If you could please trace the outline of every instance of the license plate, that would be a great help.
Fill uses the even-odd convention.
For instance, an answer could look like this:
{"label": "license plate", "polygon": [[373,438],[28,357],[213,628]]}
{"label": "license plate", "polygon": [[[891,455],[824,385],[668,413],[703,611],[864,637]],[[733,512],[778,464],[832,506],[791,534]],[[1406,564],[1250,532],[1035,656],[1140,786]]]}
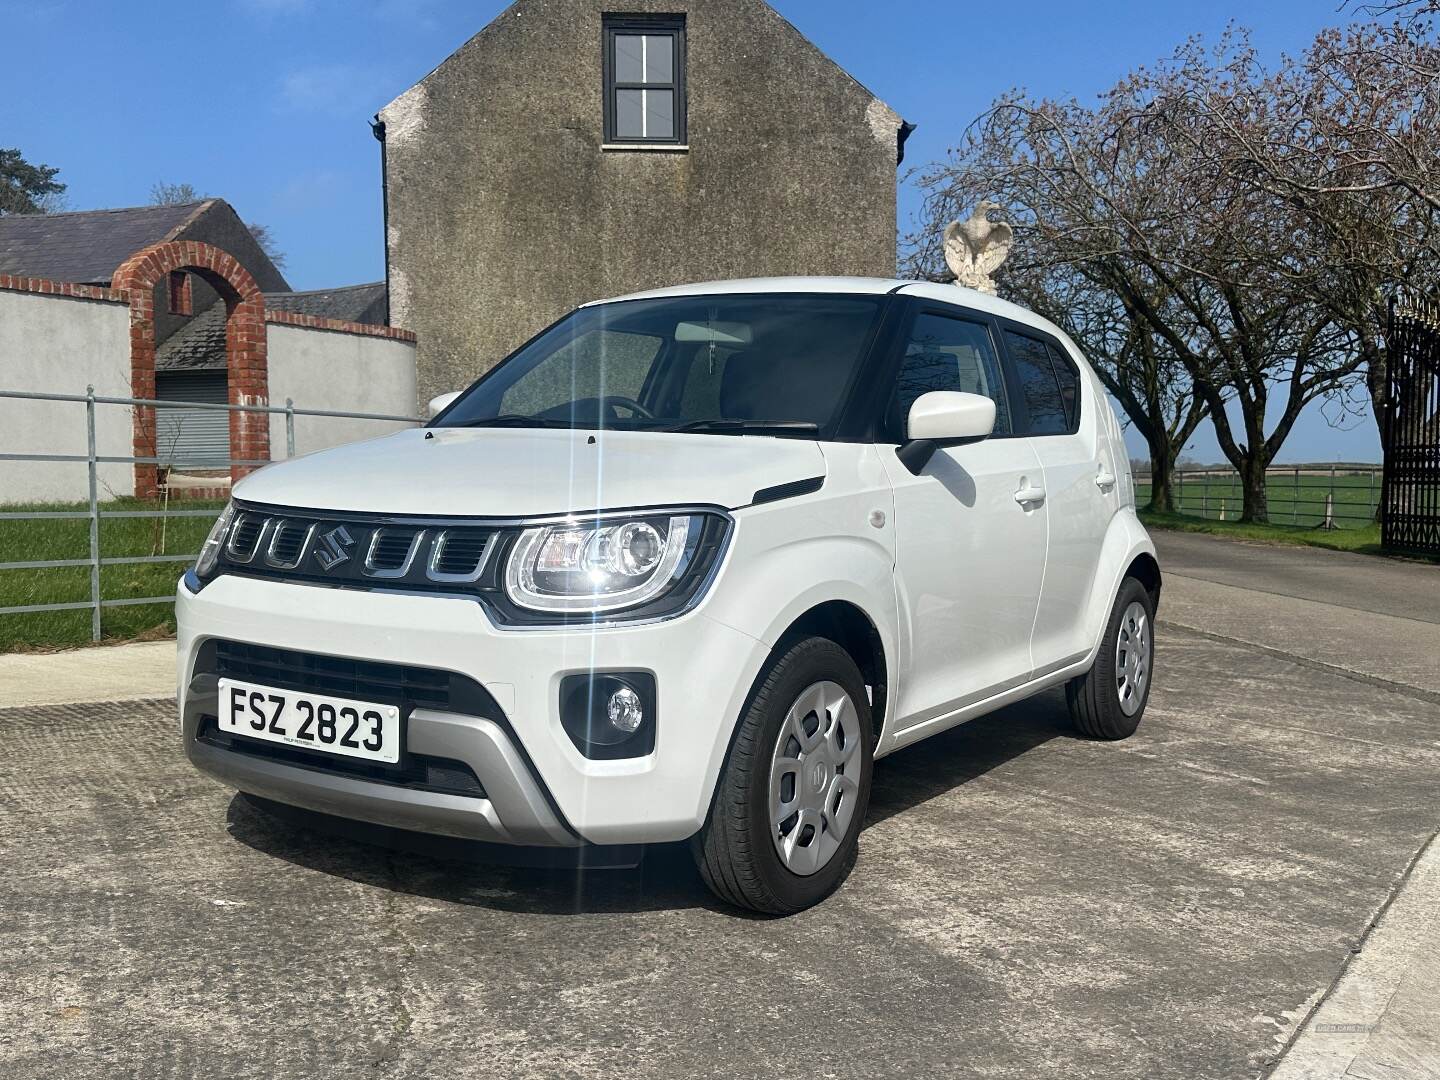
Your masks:
{"label": "license plate", "polygon": [[327,753],[390,764],[398,763],[400,753],[400,710],[393,706],[281,689],[223,678],[219,680],[219,728],[228,733]]}

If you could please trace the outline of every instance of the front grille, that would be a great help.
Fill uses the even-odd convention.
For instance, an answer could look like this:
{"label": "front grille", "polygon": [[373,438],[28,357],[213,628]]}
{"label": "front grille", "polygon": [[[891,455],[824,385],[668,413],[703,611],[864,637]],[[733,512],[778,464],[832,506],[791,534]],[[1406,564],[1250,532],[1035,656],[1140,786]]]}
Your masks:
{"label": "front grille", "polygon": [[273,523],[270,542],[267,552],[267,561],[276,568],[291,569],[297,566],[311,533],[311,528],[308,523],[289,519],[279,519]]}
{"label": "front grille", "polygon": [[262,515],[252,514],[240,514],[232,525],[227,547],[228,554],[237,559],[246,562],[251,561],[258,552],[258,546],[263,532],[266,519]]}
{"label": "front grille", "polygon": [[402,571],[407,568],[413,552],[423,535],[420,530],[384,528],[375,531],[366,561],[366,569],[372,571],[391,572]]}
{"label": "front grille", "polygon": [[468,712],[452,707],[452,683],[457,677],[443,671],[416,666],[371,662],[227,641],[214,641],[214,672],[219,676],[286,689],[394,705],[406,710],[416,707]]}
{"label": "front grille", "polygon": [[447,530],[437,538],[431,568],[431,576],[438,580],[474,580],[478,577],[490,539],[487,535],[471,531]]}
{"label": "front grille", "polygon": [[453,590],[457,584],[481,590],[495,587],[491,555],[497,535],[496,527],[461,523],[400,522],[366,519],[358,515],[311,512],[237,504],[237,512],[220,553],[218,571],[283,580],[296,580],[345,587],[377,587],[435,591]]}

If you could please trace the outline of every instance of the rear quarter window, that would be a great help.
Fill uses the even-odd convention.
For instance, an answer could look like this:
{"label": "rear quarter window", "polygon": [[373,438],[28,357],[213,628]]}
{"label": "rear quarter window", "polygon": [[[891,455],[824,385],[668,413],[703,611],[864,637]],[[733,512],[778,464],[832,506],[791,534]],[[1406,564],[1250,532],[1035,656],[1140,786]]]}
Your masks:
{"label": "rear quarter window", "polygon": [[1078,372],[1057,346],[1040,338],[1006,329],[1005,341],[1026,417],[1024,434],[1037,436],[1070,434],[1078,429],[1080,400]]}

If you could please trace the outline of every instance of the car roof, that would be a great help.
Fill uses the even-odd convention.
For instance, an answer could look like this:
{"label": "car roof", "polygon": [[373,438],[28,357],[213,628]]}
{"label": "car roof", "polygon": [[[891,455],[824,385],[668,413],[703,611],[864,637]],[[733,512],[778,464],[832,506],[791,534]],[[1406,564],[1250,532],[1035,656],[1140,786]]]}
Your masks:
{"label": "car roof", "polygon": [[582,306],[588,307],[606,303],[658,298],[733,294],[792,293],[854,295],[885,295],[897,293],[948,303],[1009,319],[1055,335],[1073,346],[1068,336],[1051,322],[1018,305],[979,291],[953,284],[885,278],[828,276],[791,276],[721,280],[660,288],[593,302]]}

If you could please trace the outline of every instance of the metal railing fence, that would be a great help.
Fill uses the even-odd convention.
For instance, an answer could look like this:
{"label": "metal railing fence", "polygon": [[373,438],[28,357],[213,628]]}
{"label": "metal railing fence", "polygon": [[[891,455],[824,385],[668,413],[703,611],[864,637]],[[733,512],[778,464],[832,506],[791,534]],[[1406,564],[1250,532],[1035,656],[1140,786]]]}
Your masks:
{"label": "metal railing fence", "polygon": [[[105,599],[102,595],[101,569],[111,566],[194,562],[198,553],[103,557],[101,551],[101,520],[215,518],[216,509],[172,509],[167,505],[159,510],[101,509],[98,466],[110,464],[149,465],[216,470],[216,460],[188,461],[176,456],[122,456],[97,453],[96,406],[222,411],[285,416],[286,458],[295,456],[295,421],[298,416],[419,424],[424,422],[413,416],[303,408],[287,398],[284,405],[239,405],[95,395],[93,385],[82,395],[0,390],[0,401],[9,400],[85,404],[86,454],[0,452],[0,461],[23,463],[85,463],[87,474],[87,506],[86,510],[6,511],[0,502],[0,521],[86,520],[89,527],[89,555],[82,559],[27,559],[0,563],[0,572],[85,567],[89,568],[89,598],[82,601],[0,606],[0,616],[90,609],[92,642],[102,640],[102,610],[113,607],[173,603],[173,595]],[[223,464],[227,475],[233,466],[262,466],[281,459],[254,460],[227,458]]]}
{"label": "metal railing fence", "polygon": [[[1266,494],[1270,523],[1302,527],[1359,529],[1376,524],[1383,486],[1383,467],[1376,465],[1337,464],[1326,466],[1279,466],[1267,470]],[[1172,488],[1176,512],[1216,520],[1236,521],[1242,514],[1243,490],[1238,472],[1232,468],[1188,468],[1175,471]],[[1143,507],[1150,498],[1150,477],[1146,474],[1136,474],[1137,501]]]}

